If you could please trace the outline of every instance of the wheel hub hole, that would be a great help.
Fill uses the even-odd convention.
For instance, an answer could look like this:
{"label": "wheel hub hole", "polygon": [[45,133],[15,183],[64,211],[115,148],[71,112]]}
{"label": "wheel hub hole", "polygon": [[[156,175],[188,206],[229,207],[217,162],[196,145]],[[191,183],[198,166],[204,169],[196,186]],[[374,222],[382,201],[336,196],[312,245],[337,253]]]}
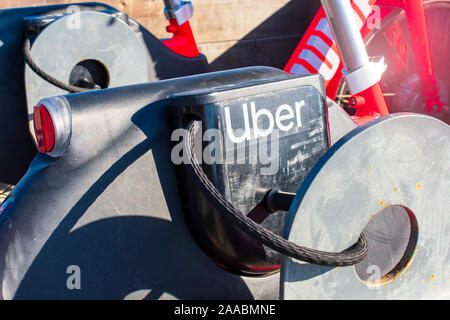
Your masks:
{"label": "wheel hub hole", "polygon": [[69,84],[83,88],[90,89],[104,89],[109,87],[110,78],[108,70],[104,64],[97,60],[88,59],[80,62],[75,65],[70,74],[69,79]]}
{"label": "wheel hub hole", "polygon": [[413,213],[405,207],[401,206],[391,206],[384,209],[377,214],[368,222],[363,231],[368,241],[368,255],[364,260],[355,266],[355,270],[359,279],[370,286],[377,286],[385,284],[395,279],[402,271],[406,269],[412,259],[413,254],[416,246],[418,235],[417,221]]}

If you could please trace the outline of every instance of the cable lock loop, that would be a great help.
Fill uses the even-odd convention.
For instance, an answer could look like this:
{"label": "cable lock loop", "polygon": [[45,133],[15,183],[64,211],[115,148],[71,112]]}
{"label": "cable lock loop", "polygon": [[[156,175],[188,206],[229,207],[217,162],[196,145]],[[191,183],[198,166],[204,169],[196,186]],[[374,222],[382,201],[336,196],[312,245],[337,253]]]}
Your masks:
{"label": "cable lock loop", "polygon": [[24,60],[33,71],[43,79],[61,89],[67,91],[71,93],[78,93],[88,91],[93,89],[90,89],[74,86],[66,83],[55,78],[40,68],[32,58],[31,55],[31,46],[29,37],[27,37],[24,43],[23,50]]}
{"label": "cable lock loop", "polygon": [[298,260],[318,265],[338,267],[339,266],[351,266],[360,262],[367,256],[368,250],[368,244],[365,236],[361,234],[356,244],[349,248],[339,253],[327,252],[306,248],[289,241],[264,228],[247,217],[238,209],[231,204],[217,189],[205,174],[195,155],[194,148],[194,139],[195,135],[201,127],[201,121],[196,120],[189,123],[185,140],[186,151],[188,159],[188,171],[190,172],[202,191],[215,206],[221,211],[229,214],[238,225],[240,229],[260,242],[270,248],[282,254]]}

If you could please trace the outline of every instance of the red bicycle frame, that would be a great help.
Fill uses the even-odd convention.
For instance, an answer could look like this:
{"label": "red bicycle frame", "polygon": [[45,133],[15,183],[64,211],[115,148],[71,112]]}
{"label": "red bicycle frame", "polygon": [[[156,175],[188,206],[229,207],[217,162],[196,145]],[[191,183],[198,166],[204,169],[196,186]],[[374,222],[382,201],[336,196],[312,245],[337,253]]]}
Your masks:
{"label": "red bicycle frame", "polygon": [[[374,19],[382,20],[398,8],[405,10],[409,30],[412,35],[412,49],[416,60],[428,112],[440,112],[444,105],[440,100],[437,82],[434,76],[428,32],[423,1],[414,0],[352,0],[351,4],[357,24],[360,29],[363,39],[374,29]],[[323,6],[316,15],[311,24],[284,69],[287,73],[300,74],[320,73],[325,77],[327,94],[330,98],[335,99],[342,77],[343,64],[335,40],[330,31],[330,27]],[[375,118],[389,113],[381,88],[379,83],[353,95],[349,100],[350,105],[356,107],[357,113],[353,118],[357,123],[362,124]]]}
{"label": "red bicycle frame", "polygon": [[[374,27],[395,10],[399,8],[405,10],[409,30],[412,35],[412,50],[415,58],[426,103],[426,109],[429,113],[441,111],[444,105],[440,100],[437,80],[434,75],[429,38],[423,1],[415,0],[343,0],[350,1],[354,19],[360,31],[363,38],[367,37]],[[330,27],[324,7],[321,7],[283,70],[293,74],[310,74],[319,73],[323,75],[325,80],[327,96],[334,100],[343,76],[344,63],[340,53],[345,47],[345,39],[343,39],[340,50]],[[381,116],[390,114],[379,82],[356,92],[352,92],[353,96],[349,100],[349,104],[356,108],[357,112],[353,118],[358,124],[362,124]],[[166,30],[174,34],[173,38],[162,41],[173,51],[184,56],[191,57],[200,55],[188,20],[180,25],[175,19],[170,19],[170,24]],[[171,11],[183,2],[179,0],[164,0]],[[351,18],[347,17],[347,21],[341,20],[341,26],[348,24]]]}
{"label": "red bicycle frame", "polygon": [[179,0],[164,0],[165,6],[164,12],[169,22],[166,31],[173,34],[172,38],[168,39],[162,41],[167,47],[176,53],[186,57],[198,57],[200,54],[191,28],[189,20],[193,13],[193,8],[191,2]]}
{"label": "red bicycle frame", "polygon": [[165,45],[173,51],[183,56],[188,57],[198,57],[200,54],[196,44],[192,30],[189,21],[187,21],[180,26],[175,19],[170,19],[169,24],[166,29],[168,33],[173,33],[172,38],[162,41]]}
{"label": "red bicycle frame", "polygon": [[441,112],[442,108],[445,105],[440,101],[438,85],[437,81],[434,75],[433,65],[431,55],[429,36],[427,30],[427,24],[423,4],[421,1],[403,0],[403,4],[411,34],[415,35],[412,39],[413,50],[415,55],[424,96],[426,100],[426,104],[427,112]]}

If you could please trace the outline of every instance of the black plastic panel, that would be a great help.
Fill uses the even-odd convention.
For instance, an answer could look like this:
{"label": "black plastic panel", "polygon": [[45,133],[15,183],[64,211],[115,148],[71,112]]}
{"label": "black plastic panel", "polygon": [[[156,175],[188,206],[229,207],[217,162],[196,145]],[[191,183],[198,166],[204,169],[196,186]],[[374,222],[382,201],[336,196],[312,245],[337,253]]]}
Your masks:
{"label": "black plastic panel", "polygon": [[[172,104],[175,114],[175,123],[182,128],[193,118],[202,119],[204,136],[197,139],[203,141],[202,158],[204,170],[219,191],[236,207],[253,219],[277,234],[281,234],[284,224],[285,212],[269,214],[260,204],[267,192],[274,188],[295,193],[311,168],[326,151],[329,145],[326,107],[322,76],[312,76],[292,78],[282,77],[255,79],[251,81],[240,81],[231,85],[214,87],[198,91],[186,92],[172,96]],[[178,167],[180,189],[186,214],[193,233],[201,245],[214,260],[238,273],[260,275],[276,271],[280,261],[279,255],[248,236],[235,226],[233,222],[226,213],[218,211],[198,187],[197,183],[183,166]]]}

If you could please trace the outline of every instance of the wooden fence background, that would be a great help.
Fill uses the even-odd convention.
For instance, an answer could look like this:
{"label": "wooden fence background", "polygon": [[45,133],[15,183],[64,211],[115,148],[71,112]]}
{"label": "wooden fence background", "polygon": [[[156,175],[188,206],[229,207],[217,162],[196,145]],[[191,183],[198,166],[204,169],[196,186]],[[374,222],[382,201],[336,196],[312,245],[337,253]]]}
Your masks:
{"label": "wooden fence background", "polygon": [[[254,65],[265,65],[283,68],[287,61],[320,5],[320,0],[192,0],[194,8],[194,15],[191,21],[192,26],[200,51],[206,55],[214,70]],[[163,13],[163,0],[104,0],[99,1],[110,5],[128,14],[148,29],[159,38],[166,38],[170,36],[165,30],[167,23]],[[89,1],[61,0],[0,0],[0,9],[19,7],[72,3],[91,2]]]}

